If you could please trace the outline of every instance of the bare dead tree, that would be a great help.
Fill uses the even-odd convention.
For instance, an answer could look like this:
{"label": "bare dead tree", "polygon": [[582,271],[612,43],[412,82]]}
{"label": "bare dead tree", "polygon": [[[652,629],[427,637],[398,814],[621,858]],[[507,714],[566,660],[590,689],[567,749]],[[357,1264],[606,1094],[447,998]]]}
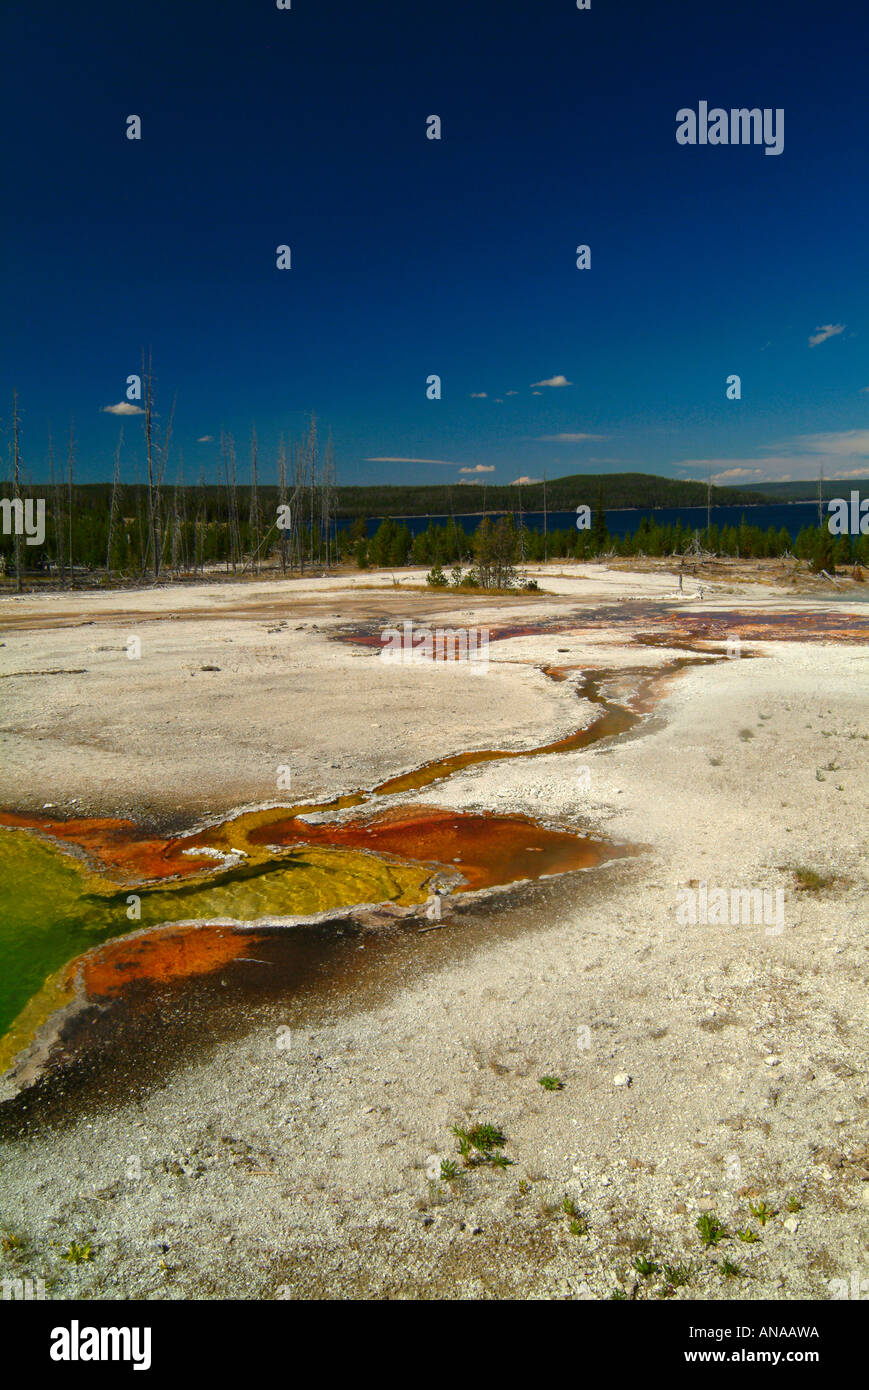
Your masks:
{"label": "bare dead tree", "polygon": [[55,474],[52,434],[49,428],[48,438],[50,483],[54,501],[55,560],[58,572],[58,585],[63,586],[64,552],[64,533],[65,525],[64,520],[63,497],[61,483]]}
{"label": "bare dead tree", "polygon": [[197,509],[195,524],[194,547],[194,566],[201,574],[204,569],[204,552],[206,517],[205,470],[203,465],[200,470]]}
{"label": "bare dead tree", "polygon": [[249,528],[251,537],[252,557],[252,566],[254,573],[258,573],[261,524],[258,496],[258,450],[256,430],[253,425],[251,440],[251,491],[249,513]]}
{"label": "bare dead tree", "polygon": [[123,438],[123,425],[121,425],[115,457],[111,501],[109,516],[106,555],[106,571],[111,572],[111,555],[113,534],[117,513],[117,497],[120,474],[120,461]]}
{"label": "bare dead tree", "polygon": [[[327,441],[322,470],[322,522],[325,539],[326,566],[328,570],[331,566],[331,524],[336,502],[335,485],[335,465],[333,440],[330,432]],[[335,558],[337,564],[337,534],[336,537],[336,554]]]}
{"label": "bare dead tree", "polygon": [[[288,508],[287,493],[286,449],[283,435],[281,435],[279,444],[278,463],[278,504],[283,513],[286,521],[286,509]],[[287,565],[288,533],[289,528],[285,524],[281,529],[281,540],[280,545],[282,574],[286,574]]]}
{"label": "bare dead tree", "polygon": [[227,560],[227,570],[231,566],[234,573],[241,553],[241,545],[238,508],[235,449],[232,435],[221,430],[221,451],[223,466],[229,548]]}
{"label": "bare dead tree", "polygon": [[311,566],[314,566],[314,535],[315,513],[315,494],[317,463],[317,441],[315,416],[312,412],[307,442],[307,459],[309,495],[309,539]]}
{"label": "bare dead tree", "polygon": [[74,501],[74,424],[71,418],[70,425],[68,460],[68,556],[70,587],[74,589],[73,527]]}
{"label": "bare dead tree", "polygon": [[[20,493],[20,434],[18,404],[18,393],[16,388],[13,393],[13,495],[16,504],[13,510],[17,513],[21,509]],[[20,593],[22,588],[21,569],[21,529],[16,515],[14,533],[14,546],[16,581],[16,592]]]}
{"label": "bare dead tree", "polygon": [[159,490],[155,485],[156,466],[154,457],[152,356],[149,350],[147,365],[143,348],[142,355],[142,378],[144,387],[145,431],[148,498],[148,553],[152,560],[153,575],[155,583],[159,575],[160,559],[162,548],[160,534],[159,505]]}

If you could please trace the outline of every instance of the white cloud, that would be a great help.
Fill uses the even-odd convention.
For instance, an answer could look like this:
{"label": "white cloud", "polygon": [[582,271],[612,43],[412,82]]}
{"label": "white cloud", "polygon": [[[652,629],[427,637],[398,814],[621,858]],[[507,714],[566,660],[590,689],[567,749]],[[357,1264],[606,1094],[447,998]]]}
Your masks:
{"label": "white cloud", "polygon": [[593,441],[599,441],[607,438],[607,436],[598,434],[586,433],[560,433],[560,434],[541,436],[537,438],[541,442],[578,443],[590,440]]}
{"label": "white cloud", "polygon": [[487,392],[478,392],[476,393],[470,393],[470,399],[486,399],[488,394]]}
{"label": "white cloud", "polygon": [[473,467],[462,467],[459,471],[463,474],[477,474],[495,471],[495,465],[483,465],[479,464]]}
{"label": "white cloud", "polygon": [[102,413],[110,413],[117,416],[125,416],[140,415],[144,414],[144,410],[130,402],[123,401],[113,405],[100,408]]}
{"label": "white cloud", "polygon": [[817,326],[814,334],[810,335],[809,340],[810,347],[816,346],[830,338],[841,334],[847,325],[841,324],[827,324],[829,325]]}
{"label": "white cloud", "polygon": [[532,388],[539,387],[563,387],[572,385],[573,383],[569,381],[562,375],[556,375],[554,377],[535,382],[531,384]]}
{"label": "white cloud", "polygon": [[213,442],[214,436],[210,435],[206,435],[198,438],[197,442],[201,443],[208,442]]}
{"label": "white cloud", "polygon": [[822,467],[827,480],[869,476],[869,462],[859,463],[861,457],[869,460],[869,431],[849,431],[844,435],[863,436],[861,449],[853,448],[849,450],[825,447],[831,442],[835,445],[842,437],[835,435],[807,436],[792,442],[790,450],[767,458],[757,457],[721,459],[686,459],[675,465],[680,471],[691,470],[692,476],[704,482],[709,475],[714,485],[751,487],[753,482],[816,480]]}
{"label": "white cloud", "polygon": [[462,467],[458,462],[424,458],[406,457],[393,457],[381,456],[379,457],[369,457],[365,461],[373,462],[396,463],[412,463],[435,464],[453,467]]}
{"label": "white cloud", "polygon": [[853,429],[851,430],[798,436],[794,439],[781,444],[769,446],[772,450],[795,449],[799,452],[814,455],[869,457],[869,429]]}
{"label": "white cloud", "polygon": [[504,394],[509,397],[520,394],[514,390],[509,390]]}
{"label": "white cloud", "polygon": [[524,475],[512,480],[511,485],[528,485],[542,482],[542,479],[536,479]]}

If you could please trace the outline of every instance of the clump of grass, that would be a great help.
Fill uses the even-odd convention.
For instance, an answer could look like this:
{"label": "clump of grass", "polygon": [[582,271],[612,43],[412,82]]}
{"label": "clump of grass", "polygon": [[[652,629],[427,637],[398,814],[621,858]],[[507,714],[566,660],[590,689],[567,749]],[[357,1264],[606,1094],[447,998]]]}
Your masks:
{"label": "clump of grass", "polygon": [[790,871],[793,875],[798,891],[817,892],[832,887],[835,881],[835,877],[822,875],[805,866],[793,866]]}
{"label": "clump of grass", "polygon": [[786,1205],[788,1212],[795,1213],[803,1209],[803,1204],[794,1196],[792,1195],[788,1197]]}
{"label": "clump of grass", "polygon": [[459,1174],[459,1170],[458,1166],[453,1160],[447,1159],[442,1159],[440,1166],[440,1180],[444,1182],[451,1182],[458,1178]]}
{"label": "clump of grass", "polygon": [[741,1266],[725,1258],[719,1267],[723,1277],[728,1278],[735,1278],[742,1277],[742,1270]]}
{"label": "clump of grass", "polygon": [[702,1244],[707,1248],[718,1245],[720,1241],[729,1237],[726,1229],[714,1213],[707,1212],[700,1215],[697,1219],[696,1225]]}
{"label": "clump of grass", "polygon": [[0,1238],[0,1249],[6,1254],[11,1254],[24,1248],[25,1244],[24,1238],[17,1234],[6,1230]]}
{"label": "clump of grass", "polygon": [[677,1287],[685,1286],[689,1283],[691,1276],[691,1270],[689,1266],[683,1264],[677,1265],[664,1264],[662,1271],[666,1285],[674,1288]]}
{"label": "clump of grass", "polygon": [[564,1088],[564,1084],[558,1077],[547,1075],[539,1078],[539,1083],[546,1091],[558,1091]]}
{"label": "clump of grass", "polygon": [[634,1269],[643,1277],[650,1277],[659,1271],[660,1266],[652,1260],[648,1259],[645,1255],[640,1254],[635,1257],[633,1264]]}
{"label": "clump of grass", "polygon": [[93,1246],[90,1240],[80,1242],[72,1241],[67,1251],[63,1252],[61,1258],[71,1263],[78,1264],[92,1261],[94,1254]]}
{"label": "clump of grass", "polygon": [[708,760],[711,765],[716,767],[721,765],[724,760],[720,757],[714,756],[710,756]]}
{"label": "clump of grass", "polygon": [[759,1235],[749,1227],[745,1227],[742,1231],[737,1229],[736,1234],[739,1240],[745,1243],[753,1243],[760,1239]]}
{"label": "clump of grass", "polygon": [[755,736],[754,730],[748,728],[744,728],[739,731],[739,738],[743,741],[748,741],[754,738]]}
{"label": "clump of grass", "polygon": [[452,1127],[452,1132],[458,1140],[458,1151],[467,1166],[487,1162],[499,1168],[504,1168],[513,1162],[497,1151],[503,1147],[507,1141],[504,1133],[498,1126],[482,1122],[467,1129],[457,1124]]}
{"label": "clump of grass", "polygon": [[570,1218],[568,1228],[571,1234],[578,1236],[587,1234],[589,1227],[588,1217],[578,1209],[574,1201],[569,1196],[565,1196],[562,1205],[563,1212]]}
{"label": "clump of grass", "polygon": [[609,1296],[609,1301],[618,1301],[627,1300],[627,1292],[622,1288],[616,1288]]}
{"label": "clump of grass", "polygon": [[761,1226],[765,1226],[769,1220],[777,1214],[776,1210],[768,1206],[764,1200],[757,1203],[749,1201],[749,1208],[753,1216],[760,1222]]}

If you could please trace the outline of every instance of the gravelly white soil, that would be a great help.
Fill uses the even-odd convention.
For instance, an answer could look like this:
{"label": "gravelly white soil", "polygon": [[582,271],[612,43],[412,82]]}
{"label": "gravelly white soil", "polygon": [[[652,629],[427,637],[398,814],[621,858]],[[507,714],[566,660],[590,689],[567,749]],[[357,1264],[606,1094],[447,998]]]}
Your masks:
{"label": "gravelly white soil", "polygon": [[[631,1296],[830,1298],[833,1279],[869,1278],[869,1167],[866,1058],[867,647],[752,642],[755,658],[686,669],[673,677],[640,731],[580,752],[482,764],[405,799],[439,806],[521,812],[645,847],[639,857],[448,907],[441,930],[405,936],[405,946],[342,966],[342,986],[250,1008],[236,1037],[214,1036],[158,1074],[149,1095],[88,1112],[68,1097],[64,1123],[30,1123],[20,1104],[3,1132],[0,1220],[28,1241],[2,1268],[54,1280],[53,1296],[152,1297],[607,1297],[621,1287]],[[653,668],[683,654],[631,645],[628,630],[552,633],[492,644],[489,674],[384,667],[373,653],[324,641],[325,616],[287,616],[287,631],[268,635],[269,620],[199,616],[145,626],[142,663],[96,649],[127,638],[126,614],[104,626],[97,615],[112,595],[74,603],[96,627],[8,631],[2,670],[86,665],[88,677],[23,677],[4,720],[2,803],[100,809],[203,812],[266,799],[271,764],[291,761],[301,795],[350,790],[439,755],[474,747],[534,747],[590,721],[597,711],[536,669],[543,663],[623,669]],[[712,887],[784,890],[783,927],[680,924],[676,890],[702,881]],[[567,592],[528,605],[539,616],[564,616],[578,606],[673,592],[666,575],[605,574],[586,566],[583,579],[544,582]],[[459,1159],[450,1126],[485,1121],[503,1127],[510,1167],[473,1166],[452,1183],[429,1179],[442,1158]],[[362,592],[359,603],[419,620],[437,610],[429,595]],[[695,1223],[705,1211],[718,1217],[728,1235],[704,1249]],[[92,1239],[95,1258],[77,1266],[59,1258],[71,1240]],[[810,868],[831,881],[817,891],[799,890],[793,869]],[[782,606],[778,596],[754,588],[737,596],[740,606]],[[632,1265],[638,1253],[672,1271],[641,1275]],[[349,605],[334,586],[328,600],[347,623]],[[544,1091],[543,1075],[558,1076],[564,1089]],[[517,620],[511,604],[489,622]],[[580,1215],[572,1233],[565,1197]]]}

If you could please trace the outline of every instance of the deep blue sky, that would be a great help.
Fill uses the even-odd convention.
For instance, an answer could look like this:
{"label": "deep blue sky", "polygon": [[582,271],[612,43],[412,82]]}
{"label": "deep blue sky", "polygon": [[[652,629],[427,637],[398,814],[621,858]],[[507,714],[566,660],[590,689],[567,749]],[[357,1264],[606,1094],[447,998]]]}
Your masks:
{"label": "deep blue sky", "polygon": [[[268,0],[142,0],[137,4],[7,0],[2,23],[3,168],[0,408],[7,434],[13,387],[19,390],[24,460],[33,481],[45,476],[48,426],[61,446],[74,416],[81,480],[110,477],[119,418],[103,409],[120,402],[143,345],[152,347],[162,420],[177,390],[175,438],[187,481],[214,473],[218,445],[197,440],[231,429],[244,462],[254,421],[267,480],[280,431],[298,436],[311,409],[335,440],[340,481],[458,481],[479,465],[487,481],[626,469],[733,480],[869,473],[868,109],[866,63],[869,19],[854,2],[697,4],[596,0],[582,13],[572,0],[440,0],[434,5],[366,0],[295,0],[287,13]],[[676,110],[709,105],[784,108],[784,151],[676,144]],[[142,423],[125,421],[125,477],[134,478]],[[129,113],[143,117],[142,142],[124,138]],[[740,373],[743,400],[726,401],[725,378]],[[293,270],[275,269],[277,244],[292,246]],[[591,245],[591,270],[575,269],[576,244]],[[440,114],[444,139],[426,140],[425,119]],[[442,376],[443,399],[426,400],[428,374]],[[563,375],[571,386],[531,386]],[[559,434],[603,437],[555,442]]]}

